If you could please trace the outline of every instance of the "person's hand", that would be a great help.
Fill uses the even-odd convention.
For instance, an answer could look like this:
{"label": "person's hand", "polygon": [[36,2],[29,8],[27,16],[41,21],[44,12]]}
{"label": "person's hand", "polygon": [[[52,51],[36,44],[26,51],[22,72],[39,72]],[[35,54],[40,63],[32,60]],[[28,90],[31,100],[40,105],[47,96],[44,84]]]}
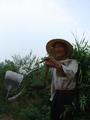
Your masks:
{"label": "person's hand", "polygon": [[57,66],[49,60],[47,61],[45,61],[45,63],[47,66],[56,68]]}
{"label": "person's hand", "polygon": [[60,68],[61,66],[60,62],[57,61],[54,57],[50,56],[49,59],[53,62],[56,67],[56,68]]}
{"label": "person's hand", "polygon": [[46,65],[50,67],[52,67],[56,68],[55,64],[53,63],[50,57],[46,57],[44,60]]}
{"label": "person's hand", "polygon": [[50,57],[45,58],[45,64],[46,64],[50,67],[59,68],[60,66],[60,65],[53,57],[49,56]]}

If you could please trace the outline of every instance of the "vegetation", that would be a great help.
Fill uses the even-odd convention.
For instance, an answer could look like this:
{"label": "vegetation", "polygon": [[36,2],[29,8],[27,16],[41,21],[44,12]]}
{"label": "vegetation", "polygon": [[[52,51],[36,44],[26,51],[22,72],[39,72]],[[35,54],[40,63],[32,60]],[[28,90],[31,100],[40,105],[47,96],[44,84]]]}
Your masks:
{"label": "vegetation", "polygon": [[[50,100],[49,102],[50,94],[50,78],[48,81],[47,86],[44,86],[44,77],[45,73],[44,72],[45,68],[43,64],[39,64],[40,60],[36,58],[36,57],[32,55],[32,52],[29,53],[31,54],[24,56],[26,57],[22,57],[18,55],[13,56],[13,60],[12,61],[8,60],[5,60],[5,62],[0,63],[0,119],[4,118],[4,116],[8,116],[14,119],[15,120],[50,120]],[[79,74],[78,81],[78,94],[79,92],[78,103],[79,107],[75,109],[79,109],[79,113],[77,117],[75,114],[75,120],[89,120],[90,118],[89,114],[90,108],[90,48],[84,37],[83,38],[80,42],[75,38],[76,43],[74,46],[74,51],[72,57],[73,58],[77,59],[80,65],[81,73]],[[24,74],[24,79],[20,87],[16,92],[18,92],[23,89],[23,93],[17,99],[10,102],[5,99],[4,79],[4,78],[6,70],[10,70],[22,73]],[[31,70],[35,68],[37,68],[35,67],[39,68],[33,71]]]}
{"label": "vegetation", "polygon": [[76,44],[74,47],[73,58],[78,60],[79,64],[79,70],[80,68],[79,74],[77,79],[78,81],[77,80],[78,84],[77,82],[78,86],[79,98],[80,109],[84,111],[86,110],[84,109],[89,109],[90,111],[90,104],[89,106],[90,102],[90,45],[89,47],[87,40],[86,42],[84,35],[83,38],[79,41],[81,42],[77,41],[77,38],[75,38]]}

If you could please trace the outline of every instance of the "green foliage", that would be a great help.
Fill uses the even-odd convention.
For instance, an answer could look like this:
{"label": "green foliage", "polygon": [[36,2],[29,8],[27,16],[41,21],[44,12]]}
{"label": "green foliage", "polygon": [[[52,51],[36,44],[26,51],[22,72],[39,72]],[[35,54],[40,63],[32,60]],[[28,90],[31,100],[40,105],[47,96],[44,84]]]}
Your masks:
{"label": "green foliage", "polygon": [[79,101],[81,110],[84,110],[85,112],[85,107],[87,103],[88,100],[90,103],[90,96],[89,98],[90,92],[90,45],[89,47],[88,43],[85,38],[83,34],[82,40],[81,38],[80,42],[76,37],[75,39],[76,43],[74,47],[74,51],[72,57],[78,61],[79,62],[79,66],[81,70],[80,73],[81,71],[80,77],[78,78],[81,78],[77,80],[79,81],[78,84],[79,99]]}
{"label": "green foliage", "polygon": [[[20,72],[20,70],[24,71],[22,70],[26,71],[26,73],[27,75],[29,71],[35,67],[37,62],[38,62],[38,58],[37,60],[36,56],[32,55],[32,51],[27,55],[23,56],[23,57],[19,55],[16,55],[12,56],[13,60],[14,63],[17,68],[17,71]],[[23,73],[23,72],[22,71],[22,73]]]}

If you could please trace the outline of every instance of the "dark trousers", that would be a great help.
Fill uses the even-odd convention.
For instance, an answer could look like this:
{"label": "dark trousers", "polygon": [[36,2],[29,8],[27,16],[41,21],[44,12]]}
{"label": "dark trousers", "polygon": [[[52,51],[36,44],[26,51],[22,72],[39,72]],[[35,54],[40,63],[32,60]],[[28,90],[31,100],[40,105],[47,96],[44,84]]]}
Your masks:
{"label": "dark trousers", "polygon": [[65,108],[64,106],[67,105],[72,105],[72,102],[74,98],[74,94],[70,93],[64,94],[66,93],[61,93],[57,91],[56,92],[56,93],[51,104],[51,120],[73,120],[73,117],[71,113],[67,113],[69,114],[63,119],[60,118],[60,115],[64,112]]}

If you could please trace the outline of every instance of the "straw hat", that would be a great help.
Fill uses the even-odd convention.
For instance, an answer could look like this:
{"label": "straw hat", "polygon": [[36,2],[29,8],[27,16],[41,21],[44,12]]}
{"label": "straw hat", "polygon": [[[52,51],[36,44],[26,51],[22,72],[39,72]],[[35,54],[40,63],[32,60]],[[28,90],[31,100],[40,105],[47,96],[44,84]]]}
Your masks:
{"label": "straw hat", "polygon": [[65,46],[67,49],[67,53],[66,57],[70,57],[73,51],[73,46],[67,41],[63,39],[54,39],[50,40],[46,45],[46,48],[47,52],[49,55],[54,57],[55,55],[54,49],[53,48],[55,47],[53,47],[55,43],[60,43],[64,45],[65,45]]}

